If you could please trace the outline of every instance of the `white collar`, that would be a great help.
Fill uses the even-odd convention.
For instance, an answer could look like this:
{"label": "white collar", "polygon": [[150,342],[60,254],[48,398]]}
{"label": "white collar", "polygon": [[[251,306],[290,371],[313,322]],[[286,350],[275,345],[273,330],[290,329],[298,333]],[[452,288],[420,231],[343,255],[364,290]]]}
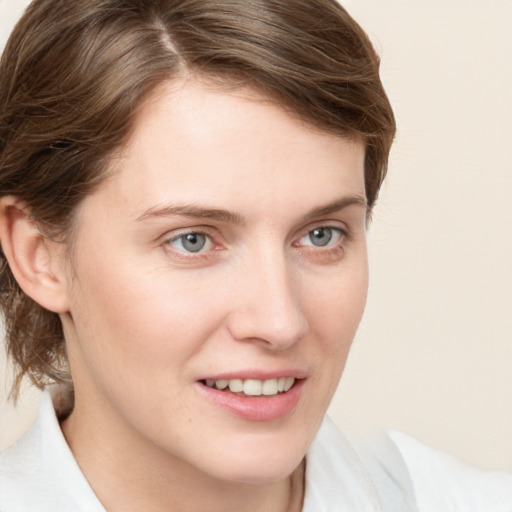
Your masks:
{"label": "white collar", "polygon": [[44,512],[106,512],[95,495],[80,469],[65,440],[57,420],[50,393],[46,390],[42,395],[39,413],[35,423],[20,440],[0,455],[0,511]]}

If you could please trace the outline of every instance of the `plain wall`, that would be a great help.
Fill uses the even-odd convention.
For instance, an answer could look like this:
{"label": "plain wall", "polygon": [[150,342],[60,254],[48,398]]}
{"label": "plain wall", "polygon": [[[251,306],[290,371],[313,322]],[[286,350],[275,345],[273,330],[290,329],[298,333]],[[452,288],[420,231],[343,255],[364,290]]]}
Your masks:
{"label": "plain wall", "polygon": [[[368,32],[381,55],[383,78],[396,113],[399,131],[392,154],[389,173],[369,231],[371,280],[367,310],[359,332],[339,391],[329,411],[338,424],[350,428],[373,425],[399,428],[438,448],[452,452],[464,460],[484,468],[512,469],[512,210],[512,55],[512,0],[432,0],[426,3],[412,0],[348,0],[343,3]],[[38,394],[28,391],[17,411],[0,401],[0,446],[12,441],[34,418]],[[0,0],[0,46],[3,42],[26,2],[19,0]]]}

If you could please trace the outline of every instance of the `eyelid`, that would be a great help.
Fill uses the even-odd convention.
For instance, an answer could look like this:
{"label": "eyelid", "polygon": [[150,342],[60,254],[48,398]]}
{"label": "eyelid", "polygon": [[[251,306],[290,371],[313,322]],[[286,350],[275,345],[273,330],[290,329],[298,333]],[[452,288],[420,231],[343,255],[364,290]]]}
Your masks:
{"label": "eyelid", "polygon": [[[207,259],[213,256],[213,253],[221,249],[224,245],[222,241],[218,241],[219,235],[215,229],[212,230],[209,226],[191,226],[172,230],[165,234],[161,239],[161,243],[167,251],[173,254],[180,259],[189,260]],[[292,246],[297,248],[302,247],[318,252],[327,252],[341,249],[345,242],[350,241],[351,237],[350,229],[343,223],[339,221],[328,220],[312,223],[302,229],[292,242]],[[172,246],[172,243],[190,234],[196,234],[204,236],[209,240],[209,247],[205,249],[203,248],[196,252],[192,252]],[[332,243],[330,242],[324,246],[316,246],[313,244],[302,244],[301,240],[315,230],[316,229],[330,229],[338,233],[339,238]]]}
{"label": "eyelid", "polygon": [[169,242],[190,234],[197,234],[209,237],[209,238],[213,239],[215,235],[212,233],[212,229],[206,226],[200,226],[194,225],[194,226],[172,229],[168,231],[162,236],[160,237],[163,242]]}
{"label": "eyelid", "polygon": [[[342,239],[349,240],[351,237],[351,232],[349,228],[344,224],[338,221],[329,220],[331,221],[323,221],[317,222],[310,224],[299,232],[299,235],[295,239],[294,245],[296,245],[300,240],[308,235],[313,231],[317,229],[331,229],[339,233],[340,233]],[[327,248],[333,246],[324,246]],[[320,250],[323,247],[319,246]]]}
{"label": "eyelid", "polygon": [[[345,234],[341,228],[330,226],[321,226],[308,231],[305,235],[299,238],[297,245],[301,247],[305,247],[320,251],[327,251],[331,250],[340,246],[340,245],[346,237]],[[317,245],[313,242],[312,238],[312,233],[317,230],[325,230],[331,232],[331,238],[323,245]],[[312,243],[307,243],[307,238]]]}
{"label": "eyelid", "polygon": [[[169,242],[173,247],[181,252],[188,254],[197,254],[206,252],[211,249],[211,246],[213,246],[213,242],[211,239],[211,237],[205,234],[199,233],[193,232],[195,233],[186,233],[173,238]],[[204,239],[204,245],[196,251],[187,250],[185,247],[185,239],[191,235],[197,236]],[[177,242],[181,242],[181,248],[173,244]]]}
{"label": "eyelid", "polygon": [[[166,250],[173,253],[177,256],[184,258],[195,258],[206,257],[220,245],[215,240],[214,236],[209,229],[202,226],[194,226],[194,227],[178,229],[168,233],[162,237],[162,244]],[[200,250],[197,252],[190,252],[173,246],[172,243],[175,242],[181,238],[192,234],[197,234],[206,237],[209,241],[209,248]]]}

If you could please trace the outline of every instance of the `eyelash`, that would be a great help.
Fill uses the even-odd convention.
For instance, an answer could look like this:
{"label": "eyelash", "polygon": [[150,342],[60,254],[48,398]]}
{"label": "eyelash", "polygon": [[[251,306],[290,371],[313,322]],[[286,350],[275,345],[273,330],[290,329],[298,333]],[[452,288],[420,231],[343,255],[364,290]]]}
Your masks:
{"label": "eyelash", "polygon": [[[318,256],[327,255],[337,256],[335,255],[344,250],[344,243],[350,239],[348,230],[338,226],[326,225],[318,225],[308,230],[292,243],[292,246],[296,248],[305,247],[309,253],[318,253]],[[163,245],[177,257],[184,260],[190,260],[207,259],[211,257],[211,253],[220,248],[213,239],[212,235],[204,230],[194,229],[193,230],[185,231],[165,240]],[[329,230],[335,234],[332,236],[337,238],[333,243],[330,239],[325,246],[319,246],[312,244],[301,244],[300,241],[309,236],[316,231]],[[187,251],[183,248],[183,244],[186,237],[191,235],[201,236],[207,238],[205,245],[210,246],[206,251],[201,247],[197,252]],[[182,249],[178,249],[172,245],[176,242],[180,242]]]}
{"label": "eyelash", "polygon": [[[308,230],[309,231],[298,240],[302,240],[307,237],[311,237],[313,233],[318,232],[324,231],[328,231],[332,232],[331,236],[325,245],[305,244],[306,247],[316,247],[320,248],[325,247],[330,247],[337,246],[339,242],[347,237],[347,233],[342,229],[338,227],[332,226],[319,226],[312,229]],[[338,240],[331,244],[333,234],[337,234]],[[299,244],[296,241],[293,245],[298,248]]]}
{"label": "eyelash", "polygon": [[[334,263],[343,258],[346,248],[347,243],[351,241],[350,233],[348,229],[337,226],[327,225],[319,225],[309,229],[294,242],[291,246],[298,248],[303,248],[303,256],[307,259],[323,264]],[[316,246],[313,244],[299,244],[303,239],[312,235],[315,230],[330,230],[334,232],[333,238],[336,237],[333,241],[329,240],[326,246]]]}
{"label": "eyelash", "polygon": [[[180,233],[164,241],[164,246],[173,252],[173,254],[179,258],[186,260],[192,259],[196,260],[209,258],[211,250],[215,251],[217,247],[211,235],[205,231],[199,229],[195,229]],[[196,252],[176,249],[172,244],[181,240],[182,248],[185,237],[192,235],[204,236],[207,240],[206,244],[212,245],[212,249],[205,251],[201,250]]]}

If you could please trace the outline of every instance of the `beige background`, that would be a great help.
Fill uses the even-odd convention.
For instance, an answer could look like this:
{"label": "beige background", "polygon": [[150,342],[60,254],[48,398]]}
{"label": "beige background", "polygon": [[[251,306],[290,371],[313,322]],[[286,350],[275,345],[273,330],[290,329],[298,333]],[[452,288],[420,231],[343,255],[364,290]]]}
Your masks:
{"label": "beige background", "polygon": [[[337,423],[351,427],[374,425],[398,428],[480,467],[512,469],[512,205],[512,31],[512,0],[345,0],[344,5],[367,30],[382,56],[384,81],[397,114],[399,133],[392,155],[390,173],[370,228],[371,282],[368,306],[340,389],[330,410]],[[0,400],[0,447],[10,442],[33,420],[38,395],[28,391],[17,412]],[[0,0],[0,46],[26,2],[21,0]]]}

